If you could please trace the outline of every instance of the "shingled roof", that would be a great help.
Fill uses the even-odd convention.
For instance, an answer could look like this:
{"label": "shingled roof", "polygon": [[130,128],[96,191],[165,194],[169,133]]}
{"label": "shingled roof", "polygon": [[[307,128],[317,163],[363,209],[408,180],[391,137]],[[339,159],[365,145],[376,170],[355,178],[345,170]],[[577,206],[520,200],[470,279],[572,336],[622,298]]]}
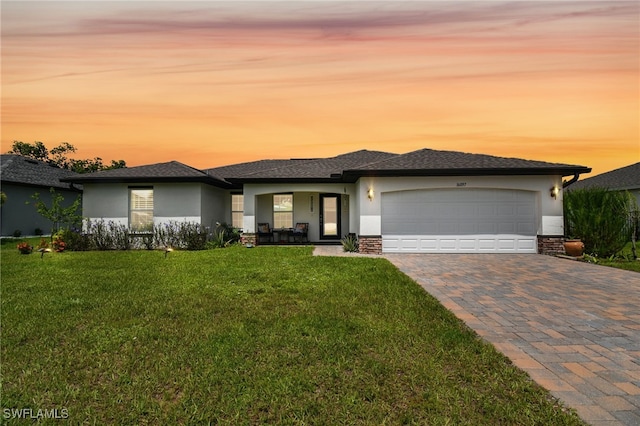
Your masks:
{"label": "shingled roof", "polygon": [[82,174],[64,180],[69,182],[88,183],[97,182],[120,183],[185,182],[201,182],[223,187],[228,186],[228,183],[211,176],[205,172],[176,161],[162,163],[132,167],[106,170],[93,173]]}
{"label": "shingled roof", "polygon": [[76,187],[72,187],[70,183],[61,181],[62,179],[71,178],[80,175],[77,173],[51,165],[45,162],[14,154],[2,154],[0,157],[0,166],[2,183],[9,183],[23,185],[52,188],[69,189],[79,189]]}
{"label": "shingled roof", "polygon": [[425,149],[398,155],[392,158],[345,171],[345,177],[351,176],[356,178],[364,174],[390,176],[432,176],[489,175],[505,175],[528,174],[532,175],[559,174],[565,176],[580,173],[588,173],[592,169],[582,166],[494,156],[479,154],[474,154],[452,151],[445,151]]}
{"label": "shingled roof", "polygon": [[362,150],[327,158],[279,160],[267,160],[266,165],[261,162],[240,164],[232,167],[233,175],[229,174],[225,168],[210,169],[209,173],[224,176],[225,180],[245,182],[293,180],[298,181],[334,181],[341,178],[343,171],[352,168],[387,159],[398,155],[390,153],[377,151]]}
{"label": "shingled roof", "polygon": [[104,171],[83,175],[66,180],[72,182],[203,182],[222,187],[239,187],[245,183],[270,182],[354,182],[362,176],[375,175],[383,176],[504,175],[528,174],[532,175],[559,174],[563,176],[587,173],[592,169],[582,166],[456,152],[422,149],[404,154],[397,154],[379,151],[362,150],[327,158],[296,159],[284,160],[265,160],[243,163],[204,170],[199,170],[175,161],[165,163]]}
{"label": "shingled roof", "polygon": [[580,189],[594,187],[600,187],[617,190],[625,190],[640,189],[640,162],[630,165],[579,181],[569,186],[569,189]]}

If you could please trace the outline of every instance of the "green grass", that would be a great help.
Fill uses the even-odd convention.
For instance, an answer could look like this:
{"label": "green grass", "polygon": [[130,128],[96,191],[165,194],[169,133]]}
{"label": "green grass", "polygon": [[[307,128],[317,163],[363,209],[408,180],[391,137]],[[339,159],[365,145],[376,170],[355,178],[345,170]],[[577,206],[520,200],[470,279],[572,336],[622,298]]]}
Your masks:
{"label": "green grass", "polygon": [[420,287],[384,259],[312,257],[310,247],[238,247],[197,252],[175,251],[165,259],[162,251],[74,252],[20,255],[13,244],[4,243],[1,255],[2,385],[1,408],[67,409],[71,423],[110,424],[289,424],[293,425],[500,424],[582,424],[578,418],[561,406],[491,346],[483,342]]}
{"label": "green grass", "polygon": [[[638,272],[640,272],[640,260],[633,259],[632,254],[632,242],[629,242],[621,251],[618,256],[610,260],[601,258],[597,259],[589,256],[586,257],[587,261],[596,263],[600,265]],[[636,242],[636,248],[637,254],[640,255],[640,243]]]}

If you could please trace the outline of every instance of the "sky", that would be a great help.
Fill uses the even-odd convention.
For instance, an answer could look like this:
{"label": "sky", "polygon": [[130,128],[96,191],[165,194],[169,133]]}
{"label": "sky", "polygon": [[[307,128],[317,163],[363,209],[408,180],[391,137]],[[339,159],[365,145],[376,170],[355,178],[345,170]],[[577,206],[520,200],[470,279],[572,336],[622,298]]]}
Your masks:
{"label": "sky", "polygon": [[122,159],[132,166],[176,160],[199,169],[261,159],[326,157],[363,149],[403,153],[423,148],[449,150],[581,165],[593,168],[591,176],[640,161],[640,3],[636,1],[393,1],[93,1],[1,1],[1,149],[6,153],[16,139],[25,142],[41,141],[50,148],[67,141],[77,148],[76,158]]}

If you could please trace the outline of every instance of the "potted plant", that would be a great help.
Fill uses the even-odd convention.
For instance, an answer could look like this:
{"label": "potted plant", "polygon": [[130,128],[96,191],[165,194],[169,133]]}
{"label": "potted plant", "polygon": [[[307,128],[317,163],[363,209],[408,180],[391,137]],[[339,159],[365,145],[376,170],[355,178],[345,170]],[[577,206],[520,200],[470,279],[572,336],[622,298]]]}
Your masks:
{"label": "potted plant", "polygon": [[17,247],[18,249],[21,254],[31,254],[33,250],[33,247],[31,246],[26,242],[22,242],[17,245]]}
{"label": "potted plant", "polygon": [[584,243],[578,238],[572,238],[565,240],[563,244],[566,254],[573,257],[579,257],[583,255],[584,249]]}

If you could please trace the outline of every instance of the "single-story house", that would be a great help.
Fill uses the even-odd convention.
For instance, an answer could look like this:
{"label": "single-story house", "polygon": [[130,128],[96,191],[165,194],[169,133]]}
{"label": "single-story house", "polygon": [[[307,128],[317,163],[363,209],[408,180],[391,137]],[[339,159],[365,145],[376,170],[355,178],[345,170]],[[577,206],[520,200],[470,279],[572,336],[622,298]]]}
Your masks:
{"label": "single-story house", "polygon": [[638,205],[640,206],[640,162],[616,169],[599,175],[575,182],[567,188],[571,190],[595,187],[605,188],[616,191],[629,191],[635,198]]}
{"label": "single-story house", "polygon": [[31,197],[36,193],[40,193],[40,199],[50,207],[51,199],[50,188],[53,188],[64,197],[63,206],[70,206],[82,192],[81,185],[61,181],[61,179],[75,177],[77,173],[51,165],[45,162],[14,154],[1,154],[0,159],[1,190],[6,196],[6,200],[0,209],[0,232],[1,236],[24,235],[34,235],[39,231],[50,233],[53,224],[37,212]]}
{"label": "single-story house", "polygon": [[354,234],[359,238],[361,252],[530,253],[558,251],[563,238],[562,188],[565,175],[576,178],[592,169],[582,166],[456,152],[422,149],[404,154],[363,150],[327,158],[276,160],[264,160],[202,170],[195,169],[179,162],[172,162],[105,171],[68,178],[67,182],[84,185],[83,213],[86,218],[115,221],[140,230],[150,224],[171,221],[191,221],[213,227],[216,222],[227,222],[242,229],[244,241],[260,244],[260,228],[268,226],[277,241],[299,222],[308,224],[308,241],[315,244],[337,242],[345,235]]}

